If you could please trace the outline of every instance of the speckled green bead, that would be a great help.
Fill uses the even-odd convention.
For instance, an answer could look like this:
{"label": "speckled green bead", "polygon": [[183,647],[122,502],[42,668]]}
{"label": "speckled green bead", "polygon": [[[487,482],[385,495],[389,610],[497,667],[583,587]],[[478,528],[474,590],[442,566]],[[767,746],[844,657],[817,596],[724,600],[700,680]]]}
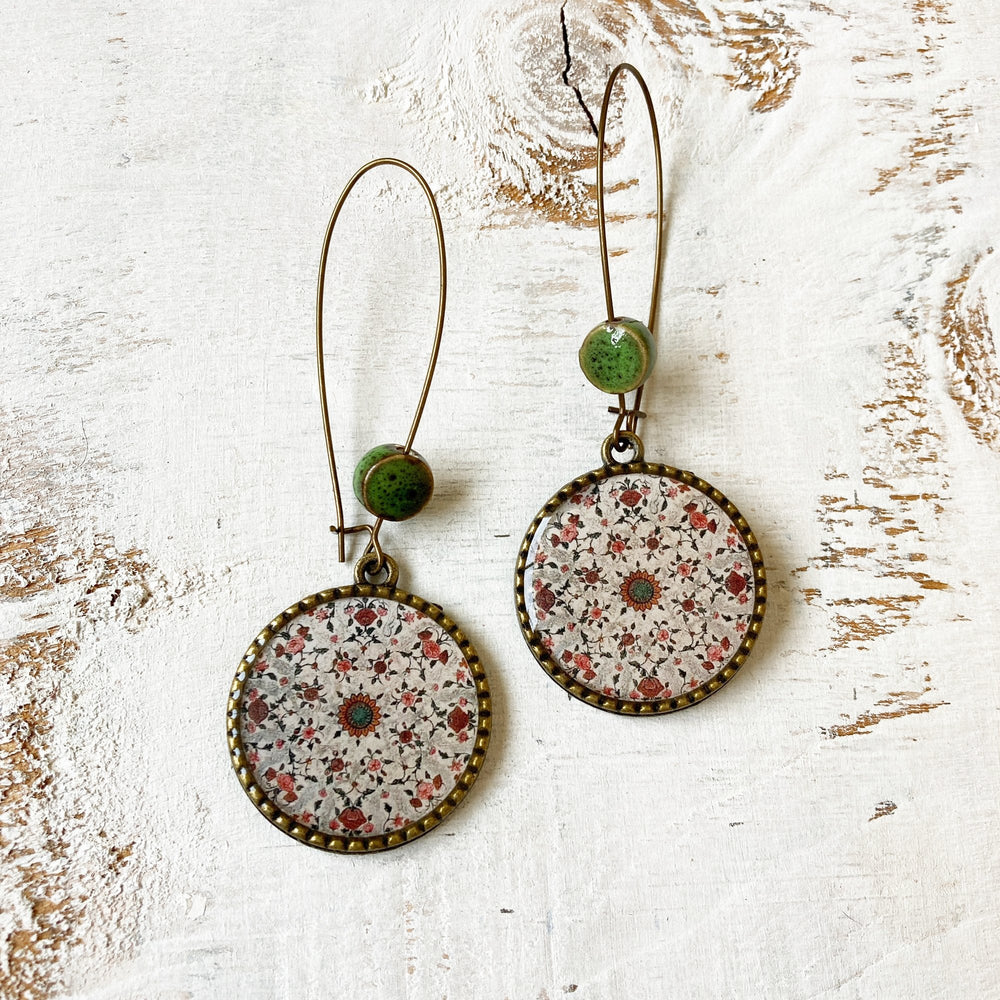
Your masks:
{"label": "speckled green bead", "polygon": [[638,320],[622,317],[601,323],[587,334],[579,351],[579,359],[582,370],[589,381],[602,391],[612,394],[626,393],[635,390],[647,380],[655,362],[656,353],[652,335],[646,326]]}
{"label": "speckled green bead", "polygon": [[375,516],[390,521],[401,521],[412,517],[421,511],[430,499],[433,491],[433,475],[425,459],[413,450],[407,455],[401,445],[384,444],[375,447],[365,454],[356,467],[353,479],[354,493],[361,504]]}

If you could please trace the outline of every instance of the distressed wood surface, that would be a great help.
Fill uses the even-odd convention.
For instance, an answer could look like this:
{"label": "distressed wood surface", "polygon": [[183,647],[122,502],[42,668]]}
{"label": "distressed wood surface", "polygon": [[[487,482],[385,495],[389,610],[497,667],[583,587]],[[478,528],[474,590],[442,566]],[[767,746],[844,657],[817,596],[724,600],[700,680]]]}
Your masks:
{"label": "distressed wood surface", "polygon": [[[1000,95],[995,64],[1000,11],[972,0],[787,0],[286,4],[224,2],[206,5],[18,4],[1,12],[0,335],[6,368],[0,407],[0,994],[14,998],[535,998],[539,999],[997,997],[998,612],[1000,376],[991,319],[999,306]],[[327,213],[351,171],[376,154],[412,159],[440,195],[452,277],[444,352],[417,445],[436,469],[437,498],[422,518],[384,532],[408,588],[444,605],[478,644],[495,689],[495,737],[481,782],[447,825],[408,849],[377,857],[332,857],[295,845],[259,818],[230,772],[223,735],[224,700],[238,658],[261,625],[303,595],[350,579],[336,556],[311,354],[314,270]],[[664,136],[668,224],[657,368],[647,393],[646,457],[691,469],[731,495],[757,530],[768,567],[770,602],[762,639],[744,671],[715,699],[671,717],[630,721],[572,704],[532,661],[513,616],[513,563],[524,528],[561,484],[596,465],[610,418],[575,363],[580,337],[604,315],[595,225],[593,124],[608,69],[625,57],[645,72]],[[366,178],[338,230],[330,297],[337,438],[347,466],[372,444],[405,435],[432,326],[436,289],[431,228],[414,185],[389,174]],[[610,234],[618,309],[643,314],[651,269],[651,157],[640,100],[612,106]]]}

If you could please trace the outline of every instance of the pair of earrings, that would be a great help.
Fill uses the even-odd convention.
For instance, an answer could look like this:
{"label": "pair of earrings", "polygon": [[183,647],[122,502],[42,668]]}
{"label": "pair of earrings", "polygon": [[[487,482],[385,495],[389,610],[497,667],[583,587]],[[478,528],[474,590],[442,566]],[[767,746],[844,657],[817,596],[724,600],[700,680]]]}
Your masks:
{"label": "pair of earrings", "polygon": [[[345,561],[345,536],[366,531],[369,540],[354,571],[354,584],[312,594],[280,614],[261,631],[240,661],[228,702],[227,735],[233,766],[247,794],[265,817],[288,835],[318,848],[355,853],[389,849],[409,842],[438,825],[464,798],[482,767],[490,736],[491,699],[486,674],[470,641],[440,607],[397,588],[398,566],[379,544],[382,523],[412,518],[428,503],[434,486],[430,467],[412,447],[435,370],[442,335],[446,294],[446,260],[441,220],[432,192],[418,171],[403,161],[385,158],[366,163],[348,182],[332,213],[323,243],[317,295],[316,346],[322,417],[336,510],[339,561]],[[637,432],[643,388],[654,364],[662,230],[662,166],[655,112],[646,84],[633,66],[621,64],[610,74],[601,109],[597,177],[600,247],[608,318],[588,334],[580,349],[580,364],[591,383],[617,398],[614,427],[602,444],[602,466],[575,479],[549,499],[532,523],[519,550],[515,581],[517,614],[529,648],[547,673],[573,696],[602,710],[631,715],[662,714],[692,705],[720,688],[742,666],[759,632],[767,598],[761,549],[742,515],[722,493],[691,473],[644,461],[644,445]],[[376,520],[346,528],[330,427],[323,354],[323,300],[326,266],[333,229],[348,194],[365,172],[382,165],[398,166],[416,178],[431,207],[439,254],[440,288],[436,330],[423,387],[405,445],[377,445],[360,460],[353,476],[354,495]],[[610,285],[604,204],[604,140],[609,103],[615,80],[625,70],[637,78],[646,103],[653,134],[657,183],[656,258],[648,322],[615,316]]]}

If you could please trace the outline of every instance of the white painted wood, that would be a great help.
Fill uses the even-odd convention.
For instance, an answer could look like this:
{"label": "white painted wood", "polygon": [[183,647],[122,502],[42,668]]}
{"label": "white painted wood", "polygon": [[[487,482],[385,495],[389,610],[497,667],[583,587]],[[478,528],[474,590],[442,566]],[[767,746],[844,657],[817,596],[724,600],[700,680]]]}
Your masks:
{"label": "white painted wood", "polygon": [[[124,998],[996,997],[999,11],[970,1],[20,5],[0,13],[0,984],[6,996]],[[488,766],[469,800],[440,831],[384,856],[336,858],[298,846],[261,821],[228,769],[222,709],[235,664],[256,630],[300,596],[339,582],[311,352],[315,260],[332,202],[355,167],[376,154],[410,158],[439,192],[451,263],[440,371],[417,443],[439,479],[434,505],[415,522],[385,531],[408,587],[449,609],[483,654],[495,693],[495,728]],[[511,583],[519,537],[545,498],[598,461],[607,404],[583,379],[574,357],[582,334],[604,315],[591,199],[593,136],[567,75],[593,114],[608,70],[622,57],[642,68],[658,106],[669,178],[660,358],[647,398],[646,455],[694,470],[731,495],[757,528],[771,588],[764,634],[746,669],[708,703],[665,719],[628,720],[572,704],[535,665],[517,629]],[[331,299],[345,353],[333,359],[344,464],[405,432],[434,319],[433,237],[418,192],[403,177],[373,177],[345,215]],[[609,176],[639,179],[610,200],[616,300],[622,312],[642,313],[652,264],[648,134],[637,99],[625,106],[629,139]]]}

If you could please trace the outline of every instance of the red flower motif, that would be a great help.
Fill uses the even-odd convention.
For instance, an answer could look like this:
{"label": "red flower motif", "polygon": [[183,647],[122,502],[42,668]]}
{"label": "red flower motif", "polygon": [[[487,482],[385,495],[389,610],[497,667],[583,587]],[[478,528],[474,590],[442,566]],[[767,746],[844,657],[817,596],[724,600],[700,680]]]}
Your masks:
{"label": "red flower motif", "polygon": [[746,578],[740,573],[733,569],[726,582],[726,586],[728,591],[735,596],[738,596],[746,590],[747,584]]}
{"label": "red flower motif", "polygon": [[372,608],[363,608],[355,614],[355,621],[364,628],[372,624],[377,618],[377,614]]}
{"label": "red flower motif", "polygon": [[599,571],[595,569],[592,569],[585,574],[585,582],[588,584],[594,584],[598,583],[600,579],[600,575]]}
{"label": "red flower motif", "polygon": [[682,602],[682,609],[686,612],[691,612],[694,610],[695,604],[692,599],[688,599]]}
{"label": "red flower motif", "polygon": [[430,659],[441,659],[442,654],[442,650],[439,644],[435,641],[431,639],[427,639],[423,641],[422,648],[423,654]]}
{"label": "red flower motif", "polygon": [[408,730],[403,730],[399,735],[399,739],[401,743],[406,744],[411,743],[413,739],[413,735],[412,731]]}
{"label": "red flower motif", "polygon": [[449,714],[447,718],[449,726],[453,731],[458,732],[464,730],[467,726],[470,720],[470,716],[463,708],[456,706]]}
{"label": "red flower motif", "polygon": [[305,640],[300,636],[296,636],[290,639],[285,648],[285,652],[293,655],[303,651],[305,644]]}
{"label": "red flower motif", "polygon": [[258,698],[251,701],[248,711],[249,718],[255,723],[259,724],[267,717],[269,709],[263,699]]}
{"label": "red flower motif", "polygon": [[546,612],[550,611],[555,603],[555,595],[549,587],[543,586],[535,595],[536,603],[540,609]]}
{"label": "red flower motif", "polygon": [[342,811],[338,818],[341,824],[347,829],[353,831],[357,830],[363,826],[368,821],[366,816],[359,808],[351,807]]}
{"label": "red flower motif", "polygon": [[636,506],[641,501],[642,497],[641,493],[639,491],[632,489],[622,492],[620,499],[625,506],[632,507]]}
{"label": "red flower motif", "polygon": [[343,759],[338,757],[333,759],[329,765],[331,772],[336,773],[342,772],[345,767],[345,763]]}
{"label": "red flower motif", "polygon": [[655,698],[664,690],[664,686],[656,677],[645,677],[638,683],[638,690],[641,695],[646,698]]}
{"label": "red flower motif", "polygon": [[313,701],[317,700],[319,696],[318,688],[312,687],[302,690],[303,698],[308,701]]}
{"label": "red flower motif", "polygon": [[279,773],[276,777],[276,784],[282,791],[289,792],[293,792],[295,787],[293,776],[285,773]]}
{"label": "red flower motif", "polygon": [[708,520],[704,513],[695,509],[689,513],[689,520],[692,526],[699,531],[708,528],[709,524]]}

